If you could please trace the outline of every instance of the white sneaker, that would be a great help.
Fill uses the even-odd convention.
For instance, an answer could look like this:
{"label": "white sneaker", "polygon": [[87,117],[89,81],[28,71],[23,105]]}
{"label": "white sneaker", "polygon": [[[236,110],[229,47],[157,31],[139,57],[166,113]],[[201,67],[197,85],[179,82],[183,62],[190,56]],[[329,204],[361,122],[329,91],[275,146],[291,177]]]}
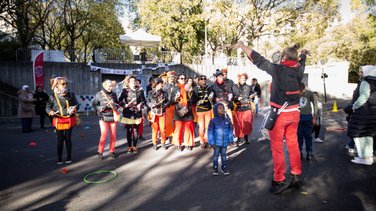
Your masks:
{"label": "white sneaker", "polygon": [[351,160],[353,163],[367,165],[372,165],[373,163],[373,159],[372,157],[366,158],[362,158],[356,157],[352,160]]}
{"label": "white sneaker", "polygon": [[314,139],[314,142],[321,143],[325,142],[319,138],[315,138],[317,139]]}

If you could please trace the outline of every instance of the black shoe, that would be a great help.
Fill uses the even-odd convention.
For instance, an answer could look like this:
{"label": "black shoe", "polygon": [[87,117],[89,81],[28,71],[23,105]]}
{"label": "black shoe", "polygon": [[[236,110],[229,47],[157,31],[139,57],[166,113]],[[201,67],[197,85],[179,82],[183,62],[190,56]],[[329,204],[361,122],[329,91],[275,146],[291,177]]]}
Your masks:
{"label": "black shoe", "polygon": [[309,161],[317,161],[314,155],[312,154],[307,154],[306,160]]}
{"label": "black shoe", "polygon": [[218,176],[219,174],[218,167],[214,166],[216,167],[213,167],[213,174],[212,172],[213,176]]}
{"label": "black shoe", "polygon": [[142,136],[143,135],[139,136],[139,139],[142,140],[147,140]]}
{"label": "black shoe", "polygon": [[225,166],[224,165],[221,169],[222,173],[227,176],[227,175],[231,174],[230,173],[227,167]]}
{"label": "black shoe", "polygon": [[163,147],[166,151],[168,149],[165,143],[162,143],[162,149]]}
{"label": "black shoe", "polygon": [[245,135],[244,138],[246,144],[250,144],[251,143],[248,138],[248,135]]}
{"label": "black shoe", "polygon": [[205,143],[201,143],[200,146],[202,149],[205,149],[206,147]]}
{"label": "black shoe", "polygon": [[67,158],[65,162],[67,164],[72,163],[72,160],[71,156],[67,156]]}
{"label": "black shoe", "polygon": [[288,185],[285,180],[284,180],[280,182],[275,182],[273,179],[272,181],[272,186],[270,190],[271,193],[275,194],[279,194],[286,190],[288,187]]}
{"label": "black shoe", "polygon": [[117,156],[115,152],[110,152],[110,157],[113,158],[117,158]]}
{"label": "black shoe", "polygon": [[99,159],[101,160],[105,159],[103,157],[103,153],[99,153],[97,154]]}
{"label": "black shoe", "polygon": [[189,151],[192,151],[193,150],[193,146],[188,146],[190,147],[187,147]]}
{"label": "black shoe", "polygon": [[299,188],[301,187],[302,183],[300,180],[300,176],[298,175],[291,174],[291,180],[288,186],[288,188]]}
{"label": "black shoe", "polygon": [[154,150],[158,150],[157,144],[153,144],[153,146]]}
{"label": "black shoe", "polygon": [[63,158],[59,158],[57,162],[58,165],[60,165],[64,163],[62,159]]}

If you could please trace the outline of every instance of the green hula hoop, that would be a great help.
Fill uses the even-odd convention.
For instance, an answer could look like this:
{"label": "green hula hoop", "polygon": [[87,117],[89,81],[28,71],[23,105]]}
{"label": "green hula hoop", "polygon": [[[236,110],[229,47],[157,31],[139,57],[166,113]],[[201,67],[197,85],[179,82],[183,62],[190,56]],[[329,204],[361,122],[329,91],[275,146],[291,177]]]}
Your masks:
{"label": "green hula hoop", "polygon": [[[88,184],[98,184],[107,182],[117,177],[117,173],[113,171],[109,170],[100,170],[96,171],[86,175],[84,178],[84,182]],[[89,177],[96,174],[100,174],[102,173],[111,173],[112,175],[112,177],[108,178],[103,180],[93,181],[88,180],[88,176]]]}

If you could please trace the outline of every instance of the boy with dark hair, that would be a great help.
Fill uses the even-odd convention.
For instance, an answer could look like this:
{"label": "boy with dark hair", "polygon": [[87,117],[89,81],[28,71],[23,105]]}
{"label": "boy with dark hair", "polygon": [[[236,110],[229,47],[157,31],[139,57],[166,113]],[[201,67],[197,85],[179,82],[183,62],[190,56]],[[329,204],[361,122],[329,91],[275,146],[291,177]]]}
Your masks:
{"label": "boy with dark hair", "polygon": [[221,160],[222,164],[221,169],[225,176],[230,174],[228,169],[227,156],[227,147],[229,143],[234,143],[233,127],[229,118],[226,118],[224,105],[222,103],[218,103],[214,105],[213,111],[214,113],[214,118],[209,122],[208,133],[208,144],[212,147],[214,151],[213,156],[213,175],[216,176],[218,175],[218,160],[220,154]]}

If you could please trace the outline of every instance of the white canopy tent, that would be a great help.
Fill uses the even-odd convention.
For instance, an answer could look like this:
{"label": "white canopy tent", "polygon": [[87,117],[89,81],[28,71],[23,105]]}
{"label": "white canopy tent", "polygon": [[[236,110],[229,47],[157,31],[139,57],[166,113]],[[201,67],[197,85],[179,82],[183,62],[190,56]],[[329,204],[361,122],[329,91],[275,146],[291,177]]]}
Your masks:
{"label": "white canopy tent", "polygon": [[158,46],[161,41],[161,37],[154,35],[148,33],[141,29],[137,30],[137,31],[123,35],[120,35],[120,40],[121,42],[130,46],[141,47],[158,47]]}

